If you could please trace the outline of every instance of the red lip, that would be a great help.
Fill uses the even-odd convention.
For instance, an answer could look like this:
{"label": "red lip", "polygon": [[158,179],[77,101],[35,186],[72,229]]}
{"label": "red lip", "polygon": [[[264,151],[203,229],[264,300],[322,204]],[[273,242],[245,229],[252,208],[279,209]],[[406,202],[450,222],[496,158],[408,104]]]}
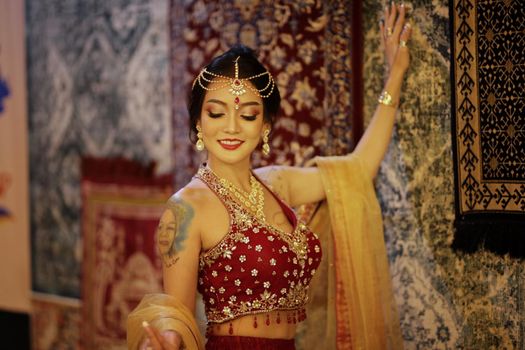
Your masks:
{"label": "red lip", "polygon": [[[222,147],[227,150],[234,150],[238,148],[242,145],[243,141],[236,139],[220,139],[222,140],[218,140],[218,142],[221,146]],[[224,143],[224,141],[229,142],[238,142],[234,144],[230,144]]]}

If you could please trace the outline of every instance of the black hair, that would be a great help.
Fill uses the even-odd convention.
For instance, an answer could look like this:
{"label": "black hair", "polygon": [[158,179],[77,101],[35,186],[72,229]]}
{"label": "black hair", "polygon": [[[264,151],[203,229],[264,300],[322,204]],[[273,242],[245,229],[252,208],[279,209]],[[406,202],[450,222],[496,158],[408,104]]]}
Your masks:
{"label": "black hair", "polygon": [[[241,79],[266,72],[267,70],[259,61],[254,50],[241,44],[237,44],[224,53],[216,57],[205,67],[208,72],[229,77],[235,77],[235,61],[238,56],[239,78]],[[196,82],[189,93],[188,100],[188,108],[190,123],[190,139],[194,142],[194,137],[197,133],[196,126],[200,117],[205,95],[207,91],[200,86],[199,82]],[[267,98],[262,98],[263,106],[263,120],[273,126],[274,121],[279,111],[281,98],[276,84],[272,93]],[[268,83],[268,76],[265,75],[259,78],[256,78],[249,81],[259,90],[264,89]],[[199,81],[206,87],[209,83],[202,79]]]}

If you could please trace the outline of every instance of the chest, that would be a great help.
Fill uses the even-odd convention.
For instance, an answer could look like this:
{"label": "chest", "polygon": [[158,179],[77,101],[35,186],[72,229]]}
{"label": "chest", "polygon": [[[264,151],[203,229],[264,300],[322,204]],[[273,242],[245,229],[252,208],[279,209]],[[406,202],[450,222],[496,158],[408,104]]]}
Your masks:
{"label": "chest", "polygon": [[[243,215],[233,215],[235,210],[232,205],[222,202],[218,197],[211,195],[206,208],[203,212],[202,219],[198,221],[201,223],[201,237],[203,250],[208,250],[218,244],[227,234],[233,224],[237,221],[248,220]],[[293,219],[290,214],[286,214],[281,206],[277,201],[273,195],[265,191],[264,198],[265,198],[264,207],[265,220],[267,225],[280,231],[287,233],[291,233],[293,229]]]}
{"label": "chest", "polygon": [[[256,222],[242,219],[245,214],[241,212],[228,234],[220,243],[204,253],[200,257],[199,280],[200,291],[204,294],[218,290],[220,294],[242,296],[249,298],[252,293],[257,296],[265,294],[277,297],[308,285],[320,262],[321,256],[321,249],[319,239],[303,224],[299,222],[292,232],[286,233]],[[218,297],[217,303],[221,301],[222,296],[220,295]]]}
{"label": "chest", "polygon": [[308,298],[308,287],[321,259],[321,250],[319,240],[305,225],[299,222],[292,233],[279,232],[263,225],[248,221],[236,221],[228,235],[215,247],[201,254],[199,264],[198,290],[202,295],[206,306],[208,321],[221,322],[244,314],[279,309],[293,310],[304,306]]}

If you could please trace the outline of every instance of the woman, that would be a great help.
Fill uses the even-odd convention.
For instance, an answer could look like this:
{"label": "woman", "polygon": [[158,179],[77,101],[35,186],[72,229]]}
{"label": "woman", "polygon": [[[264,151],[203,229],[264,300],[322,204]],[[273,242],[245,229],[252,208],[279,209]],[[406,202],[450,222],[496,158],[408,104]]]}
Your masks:
{"label": "woman", "polygon": [[[318,238],[305,224],[298,221],[291,208],[325,199],[328,193],[319,168],[274,166],[255,169],[251,168],[251,154],[262,143],[263,153],[269,153],[268,136],[279,108],[280,96],[272,76],[258,61],[251,50],[241,46],[236,46],[214,60],[203,69],[193,83],[189,107],[191,127],[197,138],[196,147],[199,151],[207,150],[207,161],[190,182],[170,199],[169,206],[160,219],[157,240],[163,263],[164,289],[169,298],[166,302],[179,317],[179,325],[167,326],[143,324],[147,336],[140,344],[141,349],[180,349],[184,340],[186,346],[201,347],[192,314],[198,290],[203,296],[208,322],[206,349],[293,349],[297,325],[306,318],[305,309],[310,281],[320,263],[322,252]],[[384,9],[385,21],[381,23],[389,75],[378,101],[378,106],[368,128],[353,152],[354,157],[364,160],[363,168],[369,178],[375,177],[390,140],[403,77],[409,65],[409,55],[406,43],[412,31],[405,23],[405,7],[393,5]],[[148,305],[162,313],[163,308],[152,302]],[[147,317],[137,313],[133,317]]]}

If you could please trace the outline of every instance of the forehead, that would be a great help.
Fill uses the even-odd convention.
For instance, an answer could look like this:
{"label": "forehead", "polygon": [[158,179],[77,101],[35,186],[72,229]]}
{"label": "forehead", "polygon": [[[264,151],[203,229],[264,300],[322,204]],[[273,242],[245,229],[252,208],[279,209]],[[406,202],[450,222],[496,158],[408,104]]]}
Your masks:
{"label": "forehead", "polygon": [[[222,82],[217,82],[213,81],[206,87],[211,90],[206,91],[204,102],[208,101],[210,99],[216,99],[224,102],[228,104],[234,104],[234,100],[238,96],[233,94],[229,91],[231,87],[230,81],[226,83]],[[257,102],[262,105],[262,98],[251,89],[256,89],[250,82],[242,81],[243,84],[245,84],[245,92],[239,96],[241,103],[246,102]]]}

